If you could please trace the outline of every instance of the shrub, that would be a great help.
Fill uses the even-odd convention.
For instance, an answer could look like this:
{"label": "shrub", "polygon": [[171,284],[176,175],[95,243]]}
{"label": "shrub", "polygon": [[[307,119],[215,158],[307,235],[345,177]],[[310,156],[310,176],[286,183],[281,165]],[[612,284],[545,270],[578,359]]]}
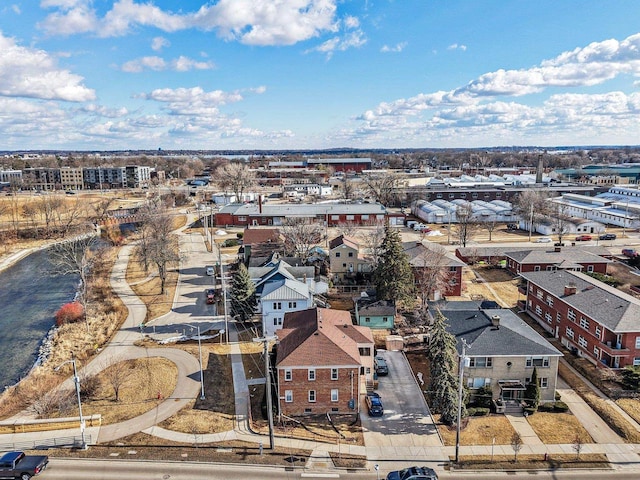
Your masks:
{"label": "shrub", "polygon": [[548,403],[543,403],[538,406],[538,411],[543,412],[550,412],[554,411],[555,406],[554,402],[546,402]]}
{"label": "shrub", "polygon": [[558,401],[562,398],[561,397],[560,393],[556,391],[554,397],[556,401]]}
{"label": "shrub", "polygon": [[485,416],[489,414],[490,413],[490,409],[485,407],[476,407],[474,410],[473,416]]}
{"label": "shrub", "polygon": [[556,401],[554,404],[553,409],[554,411],[559,412],[565,412],[569,411],[569,409],[568,405],[564,402],[560,401]]}
{"label": "shrub", "polygon": [[532,415],[537,412],[537,408],[529,407],[525,407],[524,409],[524,413],[527,415]]}
{"label": "shrub", "polygon": [[485,408],[489,408],[492,403],[492,390],[490,386],[483,386],[478,389],[472,396],[474,402],[476,406]]}
{"label": "shrub", "polygon": [[78,302],[71,302],[64,305],[57,311],[55,315],[56,321],[57,326],[61,326],[68,323],[74,323],[82,319],[84,314],[84,309],[82,305]]}

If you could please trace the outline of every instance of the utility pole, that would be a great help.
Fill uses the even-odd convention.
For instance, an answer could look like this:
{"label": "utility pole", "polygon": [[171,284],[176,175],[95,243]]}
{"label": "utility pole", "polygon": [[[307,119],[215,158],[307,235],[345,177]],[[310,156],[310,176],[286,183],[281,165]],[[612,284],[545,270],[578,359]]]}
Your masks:
{"label": "utility pole", "polygon": [[272,399],[271,376],[269,349],[268,350],[269,342],[275,338],[273,337],[266,337],[254,339],[253,342],[262,342],[264,345],[264,349],[263,353],[265,358],[266,394],[267,404],[267,412],[269,431],[270,450],[275,450],[274,428],[273,419],[273,403]]}
{"label": "utility pole", "polygon": [[461,423],[461,416],[463,397],[463,377],[466,358],[466,350],[467,344],[464,338],[461,339],[462,345],[462,351],[459,360],[459,381],[458,402],[457,421],[456,434],[455,457],[456,464],[459,460],[460,435]]}
{"label": "utility pole", "polygon": [[225,274],[222,261],[221,250],[219,246],[217,246],[218,250],[219,264],[220,268],[221,286],[222,291],[223,295],[223,308],[224,316],[225,332],[227,332],[225,339],[225,343],[227,344],[229,343],[228,338],[229,337],[228,332],[229,332],[228,325],[227,299],[227,293],[225,279]]}
{"label": "utility pole", "polygon": [[529,241],[530,243],[532,239],[533,219],[533,202],[530,206],[530,210],[529,227]]}

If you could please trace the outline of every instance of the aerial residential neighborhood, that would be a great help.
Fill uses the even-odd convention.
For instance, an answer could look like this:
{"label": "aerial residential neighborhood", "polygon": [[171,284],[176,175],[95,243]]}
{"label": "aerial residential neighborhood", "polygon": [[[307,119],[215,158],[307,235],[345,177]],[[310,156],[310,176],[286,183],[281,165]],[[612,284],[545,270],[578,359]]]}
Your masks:
{"label": "aerial residential neighborhood", "polygon": [[[70,363],[83,372],[75,417],[72,396],[65,406],[36,394],[37,405],[54,404],[56,410],[12,405],[15,388],[29,388],[34,372],[16,386],[8,385],[0,404],[5,413],[6,445],[24,439],[46,442],[65,437],[73,451],[86,452],[145,430],[170,442],[222,447],[219,438],[230,437],[275,453],[285,441],[296,439],[301,472],[332,471],[346,465],[364,473],[377,461],[400,467],[403,461],[388,462],[383,445],[391,441],[409,466],[416,454],[444,478],[431,449],[438,447],[448,462],[473,461],[470,454],[497,444],[516,454],[542,444],[548,458],[582,443],[594,445],[598,466],[607,464],[609,443],[634,445],[636,391],[632,373],[640,366],[640,282],[635,283],[637,261],[630,253],[640,241],[631,207],[627,224],[593,223],[591,240],[577,241],[573,220],[556,206],[571,190],[585,185],[568,183],[556,192],[536,187],[551,171],[539,170],[509,201],[494,204],[472,199],[435,200],[429,216],[420,190],[402,186],[402,172],[392,173],[393,197],[372,188],[376,171],[348,169],[339,177],[350,179],[354,199],[346,198],[343,184],[320,190],[258,185],[264,172],[244,166],[231,175],[248,175],[243,193],[217,188],[224,171],[183,180],[166,180],[144,187],[77,188],[71,196],[61,185],[55,188],[10,182],[3,204],[66,206],[58,221],[17,224],[26,232],[40,232],[42,245],[51,245],[51,268],[57,268],[55,231],[78,236],[82,248],[98,248],[84,238],[104,238],[100,256],[113,260],[89,265],[111,279],[113,295],[120,295],[129,317],[110,324],[95,349],[61,347],[67,328],[78,328],[78,335],[93,335],[108,311],[91,313],[91,301],[106,305],[92,286],[72,304],[87,312],[83,322],[57,312],[59,327],[53,330],[40,354],[38,375],[51,375],[63,392],[73,393],[73,385],[57,369]],[[150,377],[138,384],[137,375],[116,376],[113,372],[128,364],[141,371],[152,368],[176,380],[167,384]],[[634,187],[593,189],[591,198],[628,195],[615,201],[637,205]],[[166,409],[155,421],[125,408],[137,398]],[[147,366],[133,364],[140,348],[152,349],[159,357]],[[45,426],[63,414],[68,424],[52,434]],[[98,390],[82,394],[88,375],[95,375]],[[19,433],[11,416],[25,422],[34,433]],[[604,407],[588,393],[592,387],[595,395],[616,399]],[[347,458],[334,460],[332,452],[342,443]],[[79,202],[91,207],[65,221]],[[457,174],[445,171],[452,192]],[[151,395],[137,385],[158,384]],[[158,243],[162,256],[144,248]],[[143,309],[134,308],[130,295],[137,296]],[[233,461],[234,447],[220,460]],[[98,400],[115,394],[111,406]],[[620,415],[630,426],[620,431]],[[505,187],[484,185],[485,189],[500,191]],[[633,464],[634,451],[624,456]]]}

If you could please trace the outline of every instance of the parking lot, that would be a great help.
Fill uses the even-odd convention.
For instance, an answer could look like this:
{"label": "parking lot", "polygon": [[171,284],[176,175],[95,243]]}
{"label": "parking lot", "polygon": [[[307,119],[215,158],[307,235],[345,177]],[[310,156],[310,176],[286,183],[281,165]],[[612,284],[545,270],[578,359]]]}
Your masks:
{"label": "parking lot", "polygon": [[388,365],[389,375],[378,377],[379,385],[377,390],[382,400],[384,408],[384,415],[380,417],[372,417],[368,414],[365,402],[362,403],[363,412],[361,416],[366,446],[439,446],[441,443],[427,405],[405,357],[401,352],[379,350],[378,354],[384,357]]}

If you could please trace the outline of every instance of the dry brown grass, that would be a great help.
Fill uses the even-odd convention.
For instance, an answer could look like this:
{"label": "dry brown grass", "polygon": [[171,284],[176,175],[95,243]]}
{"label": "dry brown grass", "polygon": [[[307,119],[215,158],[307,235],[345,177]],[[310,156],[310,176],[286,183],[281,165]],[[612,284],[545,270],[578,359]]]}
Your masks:
{"label": "dry brown grass", "polygon": [[538,412],[526,418],[537,435],[544,444],[572,444],[579,437],[582,443],[594,443],[588,432],[572,414],[568,413],[560,413]]}
{"label": "dry brown grass", "polygon": [[640,399],[636,398],[635,399],[631,398],[624,399],[619,399],[615,402],[629,415],[637,422],[640,423]]}
{"label": "dry brown grass", "polygon": [[579,394],[592,409],[619,435],[629,443],[640,443],[640,433],[631,425],[626,420],[622,415],[591,390],[587,385],[564,364],[560,363],[558,369],[559,374],[575,392]]}
{"label": "dry brown grass", "polygon": [[119,392],[120,401],[116,402],[113,388],[108,379],[110,370],[121,367],[117,364],[109,367],[98,374],[100,386],[93,396],[83,401],[83,413],[86,415],[101,414],[103,424],[109,424],[116,423],[130,419],[142,414],[156,407],[162,400],[158,399],[158,393],[162,399],[170,396],[174,390],[177,382],[177,367],[167,359],[156,357],[147,358],[117,362],[125,365],[127,369],[127,377]]}
{"label": "dry brown grass", "polygon": [[611,467],[605,454],[582,454],[578,457],[574,454],[559,454],[547,455],[546,461],[543,455],[523,454],[517,456],[517,462],[514,462],[514,455],[496,455],[492,457],[488,455],[482,456],[460,456],[456,469],[483,470],[504,470],[508,471],[519,470],[546,470],[565,469],[569,468],[574,469],[606,469]]}
{"label": "dry brown grass", "polygon": [[[466,420],[466,425],[461,430],[460,445],[491,445],[494,437],[496,445],[509,445],[512,437],[515,432],[511,424],[504,415],[490,415],[481,417],[470,417]],[[439,423],[439,416],[436,415],[437,428],[446,446],[451,446],[455,445],[456,430],[455,427],[449,427]]]}
{"label": "dry brown grass", "polygon": [[472,278],[466,276],[464,282],[464,295],[473,298],[476,296],[495,301],[505,307],[510,308],[516,305],[518,298],[518,292],[517,288],[518,280],[516,279],[504,269],[500,269],[477,266],[472,268],[485,282],[479,282],[475,280],[475,276],[471,271]]}
{"label": "dry brown grass", "polygon": [[[203,344],[203,362],[205,366],[205,400],[198,398],[188,407],[183,409],[175,415],[159,424],[161,427],[186,433],[196,434],[213,433],[233,430],[234,426],[235,402],[235,395],[233,386],[230,355],[215,353],[216,350],[220,350],[219,346],[214,347]],[[197,353],[197,344],[190,347]]]}

